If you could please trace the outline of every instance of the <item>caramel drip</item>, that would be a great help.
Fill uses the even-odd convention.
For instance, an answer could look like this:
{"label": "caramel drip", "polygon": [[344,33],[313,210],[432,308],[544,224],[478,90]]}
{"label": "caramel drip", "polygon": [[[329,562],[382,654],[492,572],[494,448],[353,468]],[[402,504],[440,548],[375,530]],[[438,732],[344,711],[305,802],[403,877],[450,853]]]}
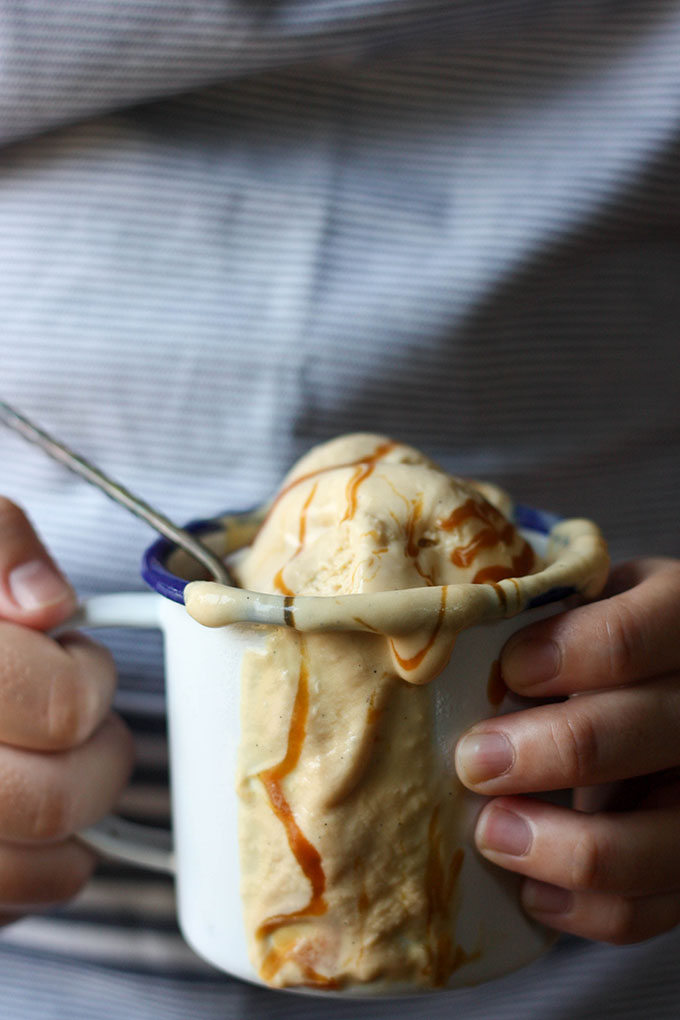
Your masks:
{"label": "caramel drip", "polygon": [[[451,554],[451,562],[460,567],[469,567],[481,551],[498,545],[509,547],[519,536],[517,530],[495,507],[486,501],[482,502],[470,497],[445,519],[438,522],[438,527],[444,530],[452,530],[471,518],[479,521],[485,526],[465,545],[456,547]],[[472,579],[472,583],[493,583],[513,576],[523,576],[530,572],[535,563],[535,556],[530,544],[523,539],[520,550],[513,558],[511,565],[491,565],[479,569]]]}
{"label": "caramel drip", "polygon": [[452,511],[448,518],[437,522],[438,527],[442,530],[449,531],[453,530],[469,519],[476,519],[497,528],[502,527],[507,523],[503,515],[490,503],[470,497],[463,504]]}
{"label": "caramel drip", "polygon": [[414,559],[418,557],[420,550],[415,541],[415,532],[416,526],[422,515],[423,507],[423,500],[421,494],[418,499],[413,501],[412,508],[407,524],[406,535],[406,555]]}
{"label": "caramel drip", "polygon": [[307,517],[309,509],[314,497],[318,486],[318,482],[316,482],[311,489],[303,505],[300,516],[298,532],[298,545],[292,556],[284,566],[279,569],[274,578],[274,588],[286,596],[292,596],[295,594],[285,583],[283,577],[283,573],[286,568],[300,553],[304,547],[307,525]]}
{"label": "caramel drip", "polygon": [[399,444],[393,440],[378,445],[371,455],[364,456],[356,460],[340,464],[332,464],[304,474],[294,479],[281,489],[275,496],[261,527],[264,525],[277,505],[292,489],[305,482],[332,471],[364,465],[369,465],[373,466]]}
{"label": "caramel drip", "polygon": [[[259,774],[275,813],[284,826],[289,845],[301,869],[311,884],[311,895],[308,904],[300,910],[267,918],[257,929],[257,936],[262,938],[285,924],[290,924],[305,917],[322,915],[328,908],[323,896],[325,888],[325,876],[320,855],[299,828],[282,787],[283,779],[297,766],[304,743],[309,706],[308,669],[304,655],[301,660],[299,678],[289,729],[287,751],[280,764]],[[272,972],[273,962],[271,951],[263,965],[263,977],[269,980],[286,959],[285,953],[280,959],[277,967]]]}
{"label": "caramel drip", "polygon": [[492,664],[487,683],[487,699],[492,707],[497,708],[502,702],[508,690],[506,685],[502,677],[499,660],[494,660]]}
{"label": "caramel drip", "polygon": [[383,714],[384,708],[384,704],[376,704],[378,691],[373,691],[370,698],[366,718],[366,725],[368,729],[370,729],[376,726]]}
{"label": "caramel drip", "polygon": [[374,471],[377,461],[387,454],[396,444],[391,441],[378,446],[372,455],[355,462],[355,471],[347,486],[347,508],[341,523],[354,517],[357,507],[357,496],[360,486]]}
{"label": "caramel drip", "polygon": [[426,972],[433,986],[444,987],[454,970],[463,962],[466,955],[462,949],[453,942],[450,916],[451,902],[463,863],[464,851],[458,847],[453,853],[447,867],[444,862],[444,854],[439,823],[439,809],[435,808],[431,818],[428,834],[428,854],[425,879],[426,883],[428,941],[429,960]]}
{"label": "caramel drip", "polygon": [[347,486],[347,508],[341,522],[342,523],[353,518],[356,512],[357,506],[357,494],[360,486],[370,475],[373,471],[375,466],[373,463],[362,463],[357,466],[354,473]]}
{"label": "caramel drip", "polygon": [[509,545],[514,539],[516,532],[512,524],[507,524],[500,533],[490,527],[484,528],[475,535],[467,545],[457,547],[451,555],[452,562],[459,567],[468,567],[482,550],[486,548],[491,548],[498,544]]}
{"label": "caramel drip", "polygon": [[367,622],[360,617],[354,615],[353,620],[358,624],[364,629],[369,632],[377,634],[383,633],[377,628]]}
{"label": "caramel drip", "polygon": [[273,586],[277,591],[286,596],[293,596],[294,592],[286,585],[283,579],[283,572],[285,568],[284,566],[277,571],[273,581]]}
{"label": "caramel drip", "polygon": [[421,494],[418,499],[413,501],[411,511],[406,528],[406,540],[405,555],[412,559],[416,570],[429,586],[433,586],[435,583],[434,577],[424,572],[418,562],[421,547],[415,539],[415,533],[417,525],[422,516],[423,508],[423,499]]}
{"label": "caramel drip", "polygon": [[427,654],[433,646],[442,627],[445,617],[447,590],[447,586],[442,586],[441,593],[441,602],[436,623],[432,632],[426,644],[414,655],[408,658],[402,658],[397,651],[395,647],[394,640],[390,638],[390,644],[394,655],[401,668],[407,671],[414,670],[420,665]]}
{"label": "caramel drip", "polygon": [[267,955],[261,967],[261,974],[264,979],[270,982],[284,963],[289,960],[294,960],[301,972],[304,980],[298,983],[299,986],[332,990],[340,988],[340,983],[337,979],[320,974],[306,959],[310,954],[310,946],[304,939],[293,938],[280,949],[272,948]]}
{"label": "caramel drip", "polygon": [[493,588],[499,600],[501,606],[504,611],[507,610],[508,600],[506,593],[503,588],[499,583],[495,582],[489,582]]}
{"label": "caramel drip", "polygon": [[489,566],[480,569],[473,578],[473,583],[496,583],[506,578],[512,578],[529,574],[535,563],[535,555],[531,546],[524,540],[522,547],[519,553],[513,557],[511,566]]}

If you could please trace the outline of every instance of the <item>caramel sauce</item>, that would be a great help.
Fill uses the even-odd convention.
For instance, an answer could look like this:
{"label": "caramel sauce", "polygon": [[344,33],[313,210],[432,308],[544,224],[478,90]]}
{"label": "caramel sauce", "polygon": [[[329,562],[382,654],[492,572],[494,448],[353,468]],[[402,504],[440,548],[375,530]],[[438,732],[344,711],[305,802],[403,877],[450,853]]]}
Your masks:
{"label": "caramel sauce", "polygon": [[487,699],[492,707],[497,708],[502,702],[508,690],[506,685],[502,677],[499,660],[494,660],[492,664],[487,683]]}
{"label": "caramel sauce", "polygon": [[347,509],[340,523],[342,523],[353,518],[356,512],[357,506],[357,495],[358,489],[362,482],[371,475],[374,469],[374,464],[370,463],[364,463],[358,465],[354,473],[347,486]]}
{"label": "caramel sauce", "polygon": [[318,485],[318,481],[312,487],[303,505],[300,516],[298,530],[298,544],[297,548],[290,559],[277,573],[274,578],[274,586],[278,591],[287,596],[294,596],[295,592],[290,589],[285,583],[283,576],[283,572],[286,568],[300,553],[304,547],[307,525],[307,517],[309,509],[315,495]]}
{"label": "caramel sauce", "polygon": [[378,461],[397,445],[394,441],[390,441],[379,445],[371,455],[346,466],[355,466],[355,471],[347,487],[347,508],[341,523],[354,517],[357,507],[357,496],[359,487],[373,472]]}
{"label": "caramel sauce", "polygon": [[504,516],[494,507],[490,503],[470,497],[446,518],[437,522],[437,526],[442,530],[449,531],[453,530],[469,519],[477,519],[496,528],[502,528],[506,523]]}
{"label": "caramel sauce", "polygon": [[383,633],[375,627],[370,624],[362,619],[361,617],[356,616],[352,619],[367,631],[373,633],[378,634]]}
{"label": "caramel sauce", "polygon": [[[301,660],[299,677],[289,730],[286,754],[279,764],[259,774],[275,813],[284,826],[289,846],[301,869],[311,885],[310,901],[302,909],[286,914],[275,915],[266,919],[257,929],[257,937],[262,938],[284,925],[293,923],[305,917],[322,915],[327,911],[327,905],[323,896],[326,882],[320,854],[301,831],[295,819],[282,787],[283,780],[295,767],[299,760],[305,737],[309,706],[308,671],[304,653]],[[265,980],[270,980],[287,959],[294,955],[299,939],[284,951],[273,947],[263,962],[261,972]],[[322,980],[325,987],[331,987],[326,978],[316,974],[308,967],[310,978],[315,984]]]}
{"label": "caramel sauce", "polygon": [[309,957],[313,954],[313,949],[304,938],[294,937],[285,942],[281,947],[270,949],[261,967],[261,976],[267,981],[271,981],[283,964],[287,961],[293,959],[298,966],[304,980],[298,983],[299,986],[334,990],[340,988],[340,982],[336,979],[323,975],[316,971],[309,961]]}
{"label": "caramel sauce", "polygon": [[279,592],[287,596],[294,596],[294,592],[286,585],[283,579],[283,572],[286,567],[282,567],[276,574],[273,581],[273,587]]}
{"label": "caramel sauce", "polygon": [[519,553],[513,557],[510,567],[498,565],[481,568],[473,578],[473,583],[496,583],[504,579],[527,575],[535,565],[535,555],[530,545],[525,540]]}
{"label": "caramel sauce", "polygon": [[466,546],[458,546],[451,555],[451,561],[457,566],[465,568],[471,564],[482,549],[491,548],[499,544],[508,545],[513,541],[516,533],[513,525],[507,524],[500,533],[491,527],[485,528],[478,532]]}
{"label": "caramel sauce", "polygon": [[371,695],[368,706],[366,717],[366,724],[369,729],[376,726],[383,714],[384,706],[381,704],[376,705],[377,695],[375,690]]}
{"label": "caramel sauce", "polygon": [[451,973],[466,960],[467,954],[453,942],[450,917],[450,905],[460,874],[465,852],[459,847],[453,853],[447,867],[443,859],[442,839],[439,824],[439,809],[435,808],[431,818],[428,834],[428,854],[426,870],[426,878],[428,946],[429,961],[425,971],[433,987],[446,986]]}
{"label": "caramel sauce", "polygon": [[304,474],[294,479],[281,489],[274,498],[261,527],[265,524],[275,507],[292,489],[305,482],[324,474],[344,468],[370,466],[371,470],[360,479],[359,483],[370,474],[377,461],[381,459],[399,444],[395,441],[388,441],[377,446],[373,453],[343,464],[333,464]]}
{"label": "caramel sauce", "polygon": [[445,613],[447,593],[447,586],[442,586],[441,591],[441,602],[436,623],[434,628],[426,644],[414,655],[408,658],[402,658],[397,651],[395,647],[394,640],[390,638],[390,644],[394,655],[401,668],[407,671],[411,671],[417,668],[422,662],[427,654],[433,646],[436,640],[445,618]]}
{"label": "caramel sauce", "polygon": [[[458,527],[467,520],[474,519],[479,521],[485,526],[465,545],[459,546],[451,553],[451,562],[460,567],[469,567],[481,551],[499,545],[507,547],[513,543],[519,536],[516,528],[506,520],[499,510],[487,502],[479,502],[473,498],[469,498],[445,519],[438,522],[438,527],[448,531]],[[490,565],[479,569],[472,579],[472,583],[496,583],[504,579],[528,574],[535,565],[535,555],[529,543],[522,539],[520,551],[513,558],[510,566],[500,565]]]}
{"label": "caramel sauce", "polygon": [[413,564],[416,570],[429,586],[433,586],[435,583],[434,577],[424,572],[418,563],[418,559],[421,549],[428,544],[425,540],[422,545],[415,540],[415,533],[417,525],[422,516],[423,508],[423,499],[421,494],[417,500],[413,500],[409,517],[406,529],[406,538],[405,555],[413,560]]}
{"label": "caramel sauce", "polygon": [[413,501],[412,508],[407,525],[406,536],[406,555],[417,560],[420,550],[414,538],[416,526],[422,515],[423,507],[423,500],[421,494],[418,499]]}

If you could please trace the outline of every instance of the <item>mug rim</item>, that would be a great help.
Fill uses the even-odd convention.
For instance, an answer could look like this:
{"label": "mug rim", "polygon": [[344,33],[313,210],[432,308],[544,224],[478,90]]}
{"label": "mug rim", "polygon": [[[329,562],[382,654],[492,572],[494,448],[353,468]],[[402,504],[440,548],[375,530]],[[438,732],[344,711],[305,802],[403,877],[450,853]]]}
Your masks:
{"label": "mug rim", "polygon": [[[165,537],[158,537],[143,553],[141,564],[141,575],[146,584],[164,598],[183,605],[185,587],[192,582],[172,572],[166,565],[169,556],[179,548],[176,543]],[[514,504],[511,516],[512,523],[519,529],[547,537],[557,525],[566,519],[560,515],[521,504]],[[212,531],[223,530],[230,520],[262,519],[262,508],[234,512],[227,512],[208,518],[198,518],[185,525],[183,529],[199,537],[207,535]],[[524,608],[529,609],[566,598],[578,591],[577,585],[558,585],[532,598]],[[283,605],[285,596],[270,595],[270,599],[280,599]]]}

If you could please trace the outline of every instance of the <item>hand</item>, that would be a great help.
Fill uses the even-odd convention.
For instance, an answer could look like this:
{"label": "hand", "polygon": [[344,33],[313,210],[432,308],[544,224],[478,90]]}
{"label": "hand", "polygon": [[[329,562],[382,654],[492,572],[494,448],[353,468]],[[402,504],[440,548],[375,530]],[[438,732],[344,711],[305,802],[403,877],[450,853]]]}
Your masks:
{"label": "hand", "polygon": [[75,595],[48,555],[22,511],[0,497],[0,923],[8,923],[23,914],[67,900],[85,884],[95,864],[95,855],[70,836],[108,812],[131,773],[132,741],[122,722],[109,711],[115,684],[115,670],[108,651],[75,632],[56,641],[41,632],[66,620],[76,606]]}
{"label": "hand", "polygon": [[[493,798],[482,810],[474,835],[480,852],[492,862],[526,876],[521,893],[524,910],[551,927],[593,939],[622,944],[643,940],[674,927],[680,920],[680,562],[657,559],[633,561],[614,570],[603,599],[530,626],[514,635],[503,650],[500,669],[507,686],[524,697],[565,699],[484,721],[464,734],[456,748],[456,766],[462,782],[470,789]],[[573,810],[518,795],[576,787]],[[606,809],[592,810],[596,792],[609,794]],[[618,784],[599,789],[595,784]]]}

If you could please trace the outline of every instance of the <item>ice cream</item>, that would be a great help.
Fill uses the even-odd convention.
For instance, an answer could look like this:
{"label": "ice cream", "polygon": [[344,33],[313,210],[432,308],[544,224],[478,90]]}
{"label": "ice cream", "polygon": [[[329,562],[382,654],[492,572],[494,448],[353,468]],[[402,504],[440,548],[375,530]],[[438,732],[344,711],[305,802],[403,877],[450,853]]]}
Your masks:
{"label": "ice cream", "polygon": [[497,506],[509,512],[511,500],[497,487],[466,482],[451,476],[414,448],[369,433],[341,437],[311,450],[288,474],[251,549],[239,569],[240,581],[250,589],[287,595],[302,594],[340,595],[466,582],[490,582],[529,573],[534,566],[534,553]]}
{"label": "ice cream", "polygon": [[[456,882],[463,856],[458,803],[462,791],[451,769],[442,768],[434,733],[435,679],[449,656],[455,635],[442,626],[447,587],[441,587],[441,610],[422,628],[397,637],[375,632],[304,633],[285,627],[273,628],[263,651],[248,652],[243,663],[241,708],[242,730],[239,776],[242,893],[251,960],[264,981],[278,987],[438,986],[474,954],[456,944]],[[534,553],[503,513],[510,505],[501,490],[452,478],[415,449],[377,435],[359,434],[338,438],[311,451],[288,473],[251,547],[234,568],[243,588],[282,595],[342,595],[468,583],[497,585],[501,579],[529,573],[538,566]]]}

